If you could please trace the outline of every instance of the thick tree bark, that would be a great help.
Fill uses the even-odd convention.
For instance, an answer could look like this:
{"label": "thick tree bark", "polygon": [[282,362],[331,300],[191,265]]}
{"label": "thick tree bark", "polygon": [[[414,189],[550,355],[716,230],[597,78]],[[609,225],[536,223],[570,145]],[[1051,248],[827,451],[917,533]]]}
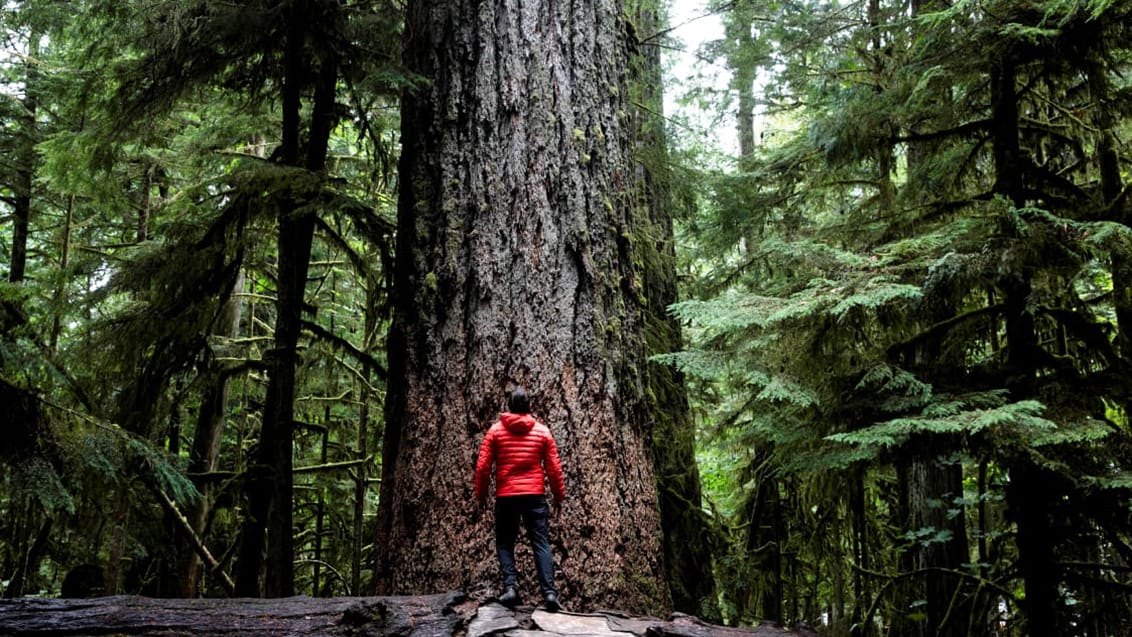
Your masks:
{"label": "thick tree bark", "polygon": [[[479,440],[504,405],[505,392],[518,383],[529,388],[535,412],[557,437],[566,474],[568,499],[551,529],[560,589],[569,608],[615,606],[659,611],[668,607],[655,483],[649,457],[641,274],[634,262],[634,242],[643,240],[633,218],[638,193],[628,155],[631,127],[627,120],[625,23],[620,1],[580,3],[504,0],[471,4],[434,0],[414,0],[407,5],[405,65],[429,81],[421,92],[404,98],[395,311],[389,342],[390,368],[376,575],[379,592],[420,592],[446,587],[494,588],[498,578],[489,521],[473,515],[471,474]],[[535,590],[528,566],[526,591]]]}

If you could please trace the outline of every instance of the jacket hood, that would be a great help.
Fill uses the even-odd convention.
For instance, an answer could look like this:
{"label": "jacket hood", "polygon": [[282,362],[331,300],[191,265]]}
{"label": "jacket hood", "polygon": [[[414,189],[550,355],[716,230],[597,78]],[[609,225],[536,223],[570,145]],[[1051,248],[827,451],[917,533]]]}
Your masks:
{"label": "jacket hood", "polygon": [[515,434],[526,434],[532,429],[536,421],[534,417],[529,414],[518,414],[507,412],[501,414],[500,420],[503,426],[511,432]]}

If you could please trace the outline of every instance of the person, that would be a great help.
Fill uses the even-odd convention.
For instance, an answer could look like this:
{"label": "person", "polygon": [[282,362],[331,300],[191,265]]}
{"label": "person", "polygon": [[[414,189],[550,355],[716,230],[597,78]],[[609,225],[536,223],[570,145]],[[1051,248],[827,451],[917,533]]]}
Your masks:
{"label": "person", "polygon": [[553,612],[559,610],[560,604],[554,581],[553,560],[549,539],[550,508],[546,496],[546,485],[549,481],[555,517],[565,496],[564,478],[556,443],[549,429],[530,414],[528,394],[521,386],[510,393],[508,408],[488,430],[480,447],[474,475],[474,496],[481,509],[485,509],[491,478],[495,478],[495,533],[496,551],[502,577],[502,592],[497,600],[504,605],[513,606],[519,603],[518,582],[514,553],[521,519],[532,547],[538,580],[546,610]]}

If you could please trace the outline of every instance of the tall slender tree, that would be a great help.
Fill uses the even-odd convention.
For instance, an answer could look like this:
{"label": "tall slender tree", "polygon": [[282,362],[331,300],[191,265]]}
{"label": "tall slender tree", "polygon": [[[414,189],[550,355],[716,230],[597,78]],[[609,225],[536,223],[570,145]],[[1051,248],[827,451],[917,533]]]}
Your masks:
{"label": "tall slender tree", "polygon": [[[696,432],[682,372],[651,359],[647,371],[649,387],[648,419],[651,424],[651,445],[661,515],[667,583],[675,610],[713,619],[719,619],[712,552],[719,544],[719,534],[704,510],[699,469],[695,456]],[[640,204],[646,214],[636,220],[642,240],[635,241],[636,259],[643,267],[644,295],[647,300],[644,317],[646,345],[650,354],[665,354],[679,350],[683,345],[680,324],[667,310],[678,298],[673,217],[675,209],[671,165],[664,117],[664,85],[661,61],[663,11],[654,0],[640,0],[626,4],[641,42],[630,87],[636,114],[634,157],[644,189]]]}
{"label": "tall slender tree", "polygon": [[[315,226],[313,203],[318,191],[285,193],[277,202],[278,228],[278,294],[274,349],[269,362],[269,378],[259,444],[259,454],[248,483],[249,515],[244,525],[237,583],[237,594],[258,594],[259,570],[266,554],[266,576],[263,591],[268,597],[289,596],[294,594],[294,573],[292,479],[295,378],[307,278]],[[338,18],[333,3],[292,2],[286,16],[282,68],[282,137],[278,155],[281,165],[307,170],[318,180],[326,164],[328,141],[337,119],[335,104],[339,60],[335,51],[321,48],[312,57],[307,47],[317,36],[310,25],[331,26]],[[314,86],[310,109],[309,135],[303,153],[301,112],[304,93],[309,86]]]}

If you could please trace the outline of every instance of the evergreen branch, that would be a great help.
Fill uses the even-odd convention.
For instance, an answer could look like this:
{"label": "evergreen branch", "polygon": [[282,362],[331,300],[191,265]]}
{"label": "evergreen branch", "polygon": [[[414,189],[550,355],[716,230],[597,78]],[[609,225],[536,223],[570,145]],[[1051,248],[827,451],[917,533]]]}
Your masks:
{"label": "evergreen branch", "polygon": [[908,339],[891,345],[887,351],[889,357],[894,359],[918,346],[924,341],[930,339],[941,338],[941,333],[947,331],[961,323],[980,318],[988,314],[992,314],[1002,311],[1006,307],[1004,303],[997,303],[956,315],[932,325]]}
{"label": "evergreen branch", "polygon": [[893,144],[906,143],[926,142],[963,136],[981,132],[989,129],[992,123],[991,119],[984,119],[969,122],[950,128],[927,132],[918,132],[901,135],[894,135],[889,138]]}
{"label": "evergreen branch", "polygon": [[385,367],[370,354],[358,348],[345,339],[333,333],[314,322],[305,319],[302,324],[305,329],[312,333],[315,337],[343,350],[375,372],[380,379],[384,381],[388,379],[388,373]]}

